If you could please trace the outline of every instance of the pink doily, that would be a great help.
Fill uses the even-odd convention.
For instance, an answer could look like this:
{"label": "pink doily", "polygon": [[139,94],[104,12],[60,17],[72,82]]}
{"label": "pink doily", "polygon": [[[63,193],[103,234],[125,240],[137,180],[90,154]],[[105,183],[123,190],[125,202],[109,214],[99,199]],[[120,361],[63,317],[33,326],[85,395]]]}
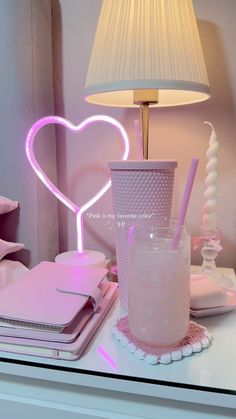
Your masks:
{"label": "pink doily", "polygon": [[190,321],[188,333],[186,337],[182,339],[179,343],[173,346],[163,347],[165,346],[157,347],[152,347],[141,342],[130,333],[128,325],[128,317],[126,316],[118,319],[114,324],[112,332],[118,341],[139,359],[144,360],[149,364],[159,364],[157,363],[167,364],[171,362],[180,360],[184,357],[192,355],[192,353],[199,352],[208,347],[211,341],[211,337],[206,328],[192,321]]}

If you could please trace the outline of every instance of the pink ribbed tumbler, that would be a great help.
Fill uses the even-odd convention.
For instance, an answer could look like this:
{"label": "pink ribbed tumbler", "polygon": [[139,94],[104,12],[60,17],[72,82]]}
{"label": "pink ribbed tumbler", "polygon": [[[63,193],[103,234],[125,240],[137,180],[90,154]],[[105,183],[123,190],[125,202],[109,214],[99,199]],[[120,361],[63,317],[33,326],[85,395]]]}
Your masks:
{"label": "pink ribbed tumbler", "polygon": [[168,226],[171,216],[175,169],[177,166],[177,162],[173,160],[145,160],[141,161],[130,160],[126,161],[110,161],[108,165],[111,171],[112,193],[113,207],[116,221],[115,228],[116,254],[121,308],[128,310],[128,230],[133,223],[143,224],[146,223],[156,226]]}

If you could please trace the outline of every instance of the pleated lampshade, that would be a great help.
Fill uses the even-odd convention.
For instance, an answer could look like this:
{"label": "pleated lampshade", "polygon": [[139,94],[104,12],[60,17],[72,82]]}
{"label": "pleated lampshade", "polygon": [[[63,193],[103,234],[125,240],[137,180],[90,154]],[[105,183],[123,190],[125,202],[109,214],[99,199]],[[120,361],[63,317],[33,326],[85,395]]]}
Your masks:
{"label": "pleated lampshade", "polygon": [[86,81],[85,98],[88,102],[103,105],[126,107],[134,107],[133,90],[159,90],[159,96],[157,106],[172,106],[198,102],[208,99],[210,95],[208,79],[195,15],[191,0],[103,0],[98,25],[94,42]]}

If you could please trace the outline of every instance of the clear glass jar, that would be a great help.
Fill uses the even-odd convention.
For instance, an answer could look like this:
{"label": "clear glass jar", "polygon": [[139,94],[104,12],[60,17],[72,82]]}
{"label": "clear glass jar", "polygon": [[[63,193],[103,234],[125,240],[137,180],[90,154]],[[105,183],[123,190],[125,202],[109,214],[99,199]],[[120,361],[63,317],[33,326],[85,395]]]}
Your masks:
{"label": "clear glass jar", "polygon": [[189,325],[190,293],[190,267],[191,241],[185,225],[181,227],[181,236],[177,249],[173,249],[172,245],[176,222],[172,219],[169,227],[159,227],[134,225],[129,229],[128,244],[129,248],[128,257],[128,313],[129,327],[132,334],[141,341],[152,346],[167,346],[175,344],[181,340],[187,333]]}

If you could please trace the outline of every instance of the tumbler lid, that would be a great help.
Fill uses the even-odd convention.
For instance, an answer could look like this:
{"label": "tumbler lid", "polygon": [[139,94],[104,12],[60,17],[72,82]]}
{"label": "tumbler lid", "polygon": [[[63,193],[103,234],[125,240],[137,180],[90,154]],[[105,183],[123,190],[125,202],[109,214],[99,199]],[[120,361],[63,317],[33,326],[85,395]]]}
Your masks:
{"label": "tumbler lid", "polygon": [[175,160],[114,160],[108,162],[108,167],[112,170],[155,170],[159,169],[166,170],[172,170],[176,168],[177,166],[177,161]]}

